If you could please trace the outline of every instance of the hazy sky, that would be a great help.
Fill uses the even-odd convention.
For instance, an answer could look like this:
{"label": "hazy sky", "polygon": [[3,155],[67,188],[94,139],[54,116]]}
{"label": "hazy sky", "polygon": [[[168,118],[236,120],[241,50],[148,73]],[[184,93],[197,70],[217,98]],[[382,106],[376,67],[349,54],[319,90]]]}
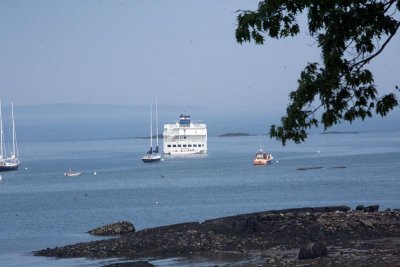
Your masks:
{"label": "hazy sky", "polygon": [[[264,46],[252,44],[237,45],[234,33],[238,9],[256,9],[258,1],[207,0],[195,1],[186,0],[176,1],[89,1],[32,1],[0,0],[0,96],[4,104],[14,99],[18,105],[58,103],[123,104],[133,105],[149,103],[157,95],[160,105],[196,105],[222,112],[258,111],[264,113],[284,110],[288,102],[288,93],[295,89],[300,72],[308,62],[318,61],[320,53],[313,40],[305,34],[293,39],[281,40],[268,40]],[[373,65],[376,83],[387,92],[399,84],[400,56],[399,52],[400,38],[399,33]]]}

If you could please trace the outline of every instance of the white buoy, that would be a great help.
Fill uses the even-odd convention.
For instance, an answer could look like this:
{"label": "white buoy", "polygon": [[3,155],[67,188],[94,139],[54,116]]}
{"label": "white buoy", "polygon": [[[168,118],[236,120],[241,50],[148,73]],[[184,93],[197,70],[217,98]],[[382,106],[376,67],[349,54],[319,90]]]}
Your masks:
{"label": "white buoy", "polygon": [[25,170],[28,170],[28,167],[25,167]]}
{"label": "white buoy", "polygon": [[0,182],[2,180],[2,176],[0,174]]}
{"label": "white buoy", "polygon": [[279,163],[279,160],[276,160],[276,163]]}
{"label": "white buoy", "polygon": [[164,158],[162,158],[161,161],[164,161]]}
{"label": "white buoy", "polygon": [[155,204],[158,205],[159,203],[160,202],[156,201]]}
{"label": "white buoy", "polygon": [[317,150],[317,154],[320,154],[320,152],[321,151]]}
{"label": "white buoy", "polygon": [[95,175],[97,175],[97,172],[92,173]]}

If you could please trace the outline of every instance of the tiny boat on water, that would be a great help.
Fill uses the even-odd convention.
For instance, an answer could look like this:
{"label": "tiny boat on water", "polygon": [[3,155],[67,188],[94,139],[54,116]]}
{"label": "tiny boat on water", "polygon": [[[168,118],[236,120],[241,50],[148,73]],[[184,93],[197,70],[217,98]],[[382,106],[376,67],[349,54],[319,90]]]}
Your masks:
{"label": "tiny boat on water", "polygon": [[64,176],[71,177],[79,176],[83,173],[79,172],[74,172],[70,169],[68,172],[64,173]]}
{"label": "tiny boat on water", "polygon": [[256,152],[255,159],[253,161],[253,165],[267,165],[273,159],[272,155],[267,153],[260,147],[260,149]]}

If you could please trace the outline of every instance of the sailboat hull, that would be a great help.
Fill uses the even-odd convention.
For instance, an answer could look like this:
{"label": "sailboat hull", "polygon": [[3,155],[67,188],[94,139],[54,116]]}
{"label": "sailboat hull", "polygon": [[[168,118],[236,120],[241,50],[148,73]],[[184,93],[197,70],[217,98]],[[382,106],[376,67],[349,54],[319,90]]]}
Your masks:
{"label": "sailboat hull", "polygon": [[18,169],[19,165],[11,164],[13,165],[9,164],[11,165],[6,164],[8,165],[0,165],[0,172],[11,171],[16,171]]}
{"label": "sailboat hull", "polygon": [[145,163],[150,163],[159,162],[160,160],[160,158],[142,158],[142,161]]}
{"label": "sailboat hull", "polygon": [[143,157],[142,160],[144,163],[148,163],[159,162],[161,158],[160,154],[156,153],[158,154],[148,154]]}

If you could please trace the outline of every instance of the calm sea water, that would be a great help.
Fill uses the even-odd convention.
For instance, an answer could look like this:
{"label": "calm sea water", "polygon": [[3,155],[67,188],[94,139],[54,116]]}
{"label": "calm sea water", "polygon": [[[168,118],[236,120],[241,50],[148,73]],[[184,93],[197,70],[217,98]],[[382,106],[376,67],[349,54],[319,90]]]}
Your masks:
{"label": "calm sea water", "polygon": [[[17,172],[1,173],[0,190],[0,266],[97,266],[113,261],[108,259],[99,261],[82,259],[61,260],[31,256],[31,251],[56,246],[96,239],[84,233],[90,229],[105,224],[123,220],[131,221],[137,229],[190,221],[201,221],[216,217],[267,210],[311,206],[338,205],[379,204],[381,209],[400,207],[400,180],[398,174],[400,167],[400,131],[387,132],[370,132],[354,134],[312,134],[305,144],[283,146],[264,137],[262,141],[264,148],[274,155],[273,165],[255,167],[250,164],[261,140],[259,136],[225,138],[209,137],[209,151],[207,155],[184,157],[164,157],[165,161],[155,164],[143,164],[140,159],[148,147],[148,140],[142,139],[87,140],[79,141],[26,141],[19,144],[22,164]],[[175,259],[151,261],[160,265],[183,265],[188,264]],[[66,177],[62,174],[70,168],[84,173],[78,177]],[[300,167],[317,167],[324,168],[304,171],[295,170]],[[334,168],[340,166],[347,168]]]}

